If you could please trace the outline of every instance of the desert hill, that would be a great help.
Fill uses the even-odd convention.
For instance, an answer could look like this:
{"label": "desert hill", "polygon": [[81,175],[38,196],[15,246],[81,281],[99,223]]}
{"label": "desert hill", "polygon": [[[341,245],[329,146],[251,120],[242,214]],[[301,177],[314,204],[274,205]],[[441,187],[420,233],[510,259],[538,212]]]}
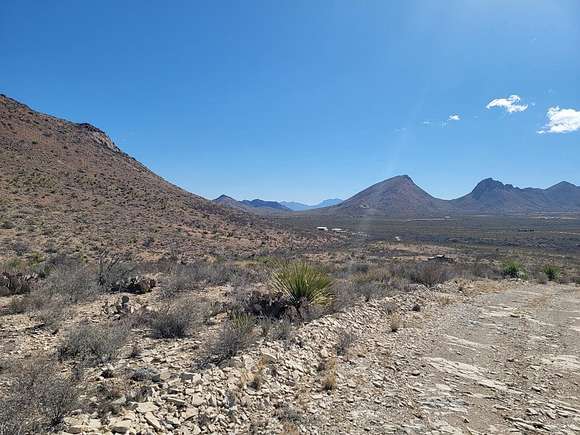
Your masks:
{"label": "desert hill", "polygon": [[394,177],[378,183],[362,191],[338,205],[327,208],[312,211],[312,213],[323,213],[353,215],[365,215],[369,214],[395,216],[421,216],[446,214],[449,210],[448,202],[433,197],[417,186],[409,176],[403,175]]}
{"label": "desert hill", "polygon": [[229,196],[223,194],[212,201],[215,203],[250,213],[262,215],[266,215],[278,213],[290,212],[291,210],[277,202],[273,201],[267,201],[259,199],[249,200],[243,200],[239,201]]}
{"label": "desert hill", "polygon": [[478,183],[472,192],[460,198],[450,201],[455,213],[464,214],[482,213],[487,214],[513,214],[541,212],[580,212],[580,187],[566,182],[562,182],[546,189],[534,188],[519,188],[509,184],[505,184],[490,177]]}
{"label": "desert hill", "polygon": [[489,178],[481,181],[468,195],[452,200],[446,200],[435,198],[417,186],[408,175],[394,177],[378,183],[360,192],[338,205],[323,209],[310,211],[314,214],[361,216],[368,215],[382,215],[390,217],[440,217],[450,215],[473,215],[477,214],[498,215],[510,215],[514,214],[580,212],[580,187],[567,182],[561,182],[547,189],[531,188],[520,188]]}
{"label": "desert hill", "polygon": [[120,150],[104,132],[89,124],[78,124],[40,113],[2,94],[0,98],[0,247],[0,257],[19,252],[74,252],[90,257],[105,245],[113,249],[155,256],[171,251],[189,255],[203,254],[220,255],[230,252],[250,252],[261,247],[273,247],[292,244],[291,236],[260,217],[219,205],[172,185]]}

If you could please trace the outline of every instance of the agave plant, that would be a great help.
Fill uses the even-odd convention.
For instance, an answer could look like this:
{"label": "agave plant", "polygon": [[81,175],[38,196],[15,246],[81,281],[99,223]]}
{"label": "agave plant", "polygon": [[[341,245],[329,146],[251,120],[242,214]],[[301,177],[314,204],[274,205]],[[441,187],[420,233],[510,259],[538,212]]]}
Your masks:
{"label": "agave plant", "polygon": [[279,269],[273,275],[273,287],[284,294],[288,299],[290,304],[298,308],[305,302],[311,304],[326,305],[332,300],[332,295],[330,288],[332,284],[332,280],[327,274],[304,262],[294,262],[281,265]]}

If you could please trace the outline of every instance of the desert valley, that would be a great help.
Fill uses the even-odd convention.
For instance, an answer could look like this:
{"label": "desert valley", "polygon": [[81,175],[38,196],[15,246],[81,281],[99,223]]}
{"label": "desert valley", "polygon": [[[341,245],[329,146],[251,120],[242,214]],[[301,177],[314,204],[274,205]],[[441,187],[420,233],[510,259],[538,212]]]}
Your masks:
{"label": "desert valley", "polygon": [[410,0],[174,1],[104,0],[97,2],[20,0],[0,3],[0,435],[580,435],[580,2],[576,0]]}
{"label": "desert valley", "polygon": [[253,201],[239,202],[225,195],[212,202],[171,185],[118,148],[105,133],[89,124],[76,124],[40,113],[4,95],[0,99],[1,190],[0,363],[0,433],[183,433],[574,433],[580,426],[579,370],[580,188],[564,181],[548,189],[521,189],[487,178],[466,196],[450,201],[433,198],[406,176],[391,178],[331,206],[295,211],[277,202]]}

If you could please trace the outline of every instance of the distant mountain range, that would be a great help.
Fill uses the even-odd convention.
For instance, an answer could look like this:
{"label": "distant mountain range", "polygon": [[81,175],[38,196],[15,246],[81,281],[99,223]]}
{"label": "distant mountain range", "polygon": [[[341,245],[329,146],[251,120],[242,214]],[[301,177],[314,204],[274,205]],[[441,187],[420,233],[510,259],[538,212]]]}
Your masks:
{"label": "distant mountain range", "polygon": [[580,187],[567,182],[561,182],[547,189],[531,188],[520,188],[488,178],[479,182],[470,193],[457,199],[447,200],[435,198],[416,185],[408,175],[394,177],[378,183],[360,192],[338,205],[314,211],[312,213],[344,215],[365,215],[372,214],[396,217],[439,217],[449,215],[472,215],[479,214],[496,215],[525,214],[543,212],[580,212]]}
{"label": "distant mountain range", "polygon": [[343,199],[334,198],[332,199],[327,199],[320,202],[314,205],[309,205],[298,202],[293,202],[281,201],[280,204],[294,211],[302,211],[315,209],[337,205],[343,202]]}
{"label": "distant mountain range", "polygon": [[239,201],[226,195],[221,195],[221,196],[213,200],[214,202],[231,207],[253,213],[264,214],[285,212],[298,211],[303,211],[336,205],[341,203],[342,199],[327,199],[315,205],[309,205],[297,202],[289,202],[283,201],[279,202],[273,201],[267,201],[259,199],[249,200],[243,200]]}
{"label": "distant mountain range", "polygon": [[252,213],[263,214],[296,212],[325,215],[380,215],[390,217],[438,217],[464,215],[506,215],[551,212],[580,212],[580,187],[567,182],[561,182],[547,189],[533,188],[520,188],[489,178],[483,180],[468,194],[457,199],[447,200],[435,198],[415,184],[408,175],[401,175],[376,183],[344,201],[337,199],[330,199],[313,206],[292,202],[279,202],[258,200],[246,201],[238,201],[225,195],[220,196],[215,202]]}
{"label": "distant mountain range", "polygon": [[291,212],[292,210],[274,201],[267,201],[258,199],[237,201],[233,198],[226,195],[221,195],[221,196],[213,200],[214,203],[256,214],[265,214],[278,213]]}

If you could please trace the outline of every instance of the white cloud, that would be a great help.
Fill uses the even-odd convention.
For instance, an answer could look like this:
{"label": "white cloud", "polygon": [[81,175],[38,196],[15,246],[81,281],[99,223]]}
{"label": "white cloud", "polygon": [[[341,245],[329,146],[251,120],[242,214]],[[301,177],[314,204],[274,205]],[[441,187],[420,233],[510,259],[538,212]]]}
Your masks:
{"label": "white cloud", "polygon": [[448,117],[448,121],[459,121],[461,119],[460,115],[456,114],[453,114]]}
{"label": "white cloud", "polygon": [[548,119],[547,125],[537,132],[541,134],[548,133],[565,133],[580,130],[580,112],[573,109],[561,109],[557,106],[549,108],[546,115]]}
{"label": "white cloud", "polygon": [[512,95],[507,98],[503,98],[495,99],[489,102],[486,107],[488,109],[494,108],[496,107],[505,109],[508,113],[523,112],[528,108],[528,104],[518,104],[522,99],[517,95]]}

